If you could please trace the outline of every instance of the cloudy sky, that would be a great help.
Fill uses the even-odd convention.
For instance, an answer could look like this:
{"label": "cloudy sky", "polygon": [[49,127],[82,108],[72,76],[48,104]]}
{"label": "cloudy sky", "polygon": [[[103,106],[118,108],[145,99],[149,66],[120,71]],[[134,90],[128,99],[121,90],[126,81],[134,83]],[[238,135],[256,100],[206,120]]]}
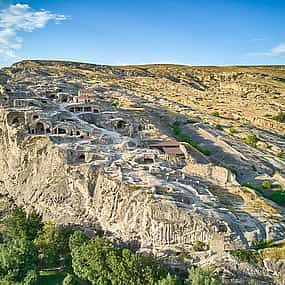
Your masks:
{"label": "cloudy sky", "polygon": [[83,1],[73,0],[41,0],[21,1],[0,0],[0,66],[4,66],[23,59],[61,59],[110,64],[131,64],[161,62],[200,65],[262,64],[285,64],[285,31],[284,26],[285,0],[143,0],[87,0]]}

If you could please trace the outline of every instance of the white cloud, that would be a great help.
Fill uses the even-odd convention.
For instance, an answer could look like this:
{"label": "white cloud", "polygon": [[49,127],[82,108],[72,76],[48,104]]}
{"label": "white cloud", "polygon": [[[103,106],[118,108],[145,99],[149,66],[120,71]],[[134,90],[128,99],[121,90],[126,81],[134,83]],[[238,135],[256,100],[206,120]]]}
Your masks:
{"label": "white cloud", "polygon": [[11,5],[7,8],[0,11],[0,55],[1,55],[7,58],[16,58],[16,51],[22,47],[22,40],[17,34],[22,31],[27,32],[31,32],[37,29],[44,28],[49,21],[54,21],[56,24],[68,18],[64,15],[56,14],[46,10],[40,10],[36,11],[32,9],[29,5],[25,4],[14,4],[16,5]]}
{"label": "white cloud", "polygon": [[281,43],[283,44],[280,44],[277,46],[273,48],[272,47],[271,54],[274,55],[285,55],[285,43]]}
{"label": "white cloud", "polygon": [[270,50],[269,51],[261,52],[250,53],[247,55],[254,56],[273,56],[271,57],[276,56],[285,56],[285,43],[282,43],[274,47]]}

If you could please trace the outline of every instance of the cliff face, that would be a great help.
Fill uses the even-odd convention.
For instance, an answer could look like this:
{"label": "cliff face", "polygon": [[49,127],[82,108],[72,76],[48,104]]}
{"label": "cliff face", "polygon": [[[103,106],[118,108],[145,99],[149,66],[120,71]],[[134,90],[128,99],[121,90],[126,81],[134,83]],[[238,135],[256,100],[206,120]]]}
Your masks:
{"label": "cliff face", "polygon": [[29,137],[21,128],[10,127],[7,123],[7,115],[6,111],[1,111],[0,166],[2,170],[1,181],[1,193],[13,198],[16,204],[29,208],[34,208],[42,213],[45,219],[54,221],[58,223],[80,225],[88,227],[102,227],[105,231],[109,231],[125,241],[136,240],[144,247],[156,247],[162,249],[166,246],[177,246],[183,248],[197,240],[208,242],[212,234],[218,231],[219,221],[206,212],[191,211],[186,208],[181,208],[171,201],[165,201],[161,198],[154,198],[153,194],[154,190],[150,188],[131,187],[121,179],[113,179],[104,174],[103,169],[85,163],[71,164],[67,159],[67,154],[65,149],[55,144],[46,136]]}

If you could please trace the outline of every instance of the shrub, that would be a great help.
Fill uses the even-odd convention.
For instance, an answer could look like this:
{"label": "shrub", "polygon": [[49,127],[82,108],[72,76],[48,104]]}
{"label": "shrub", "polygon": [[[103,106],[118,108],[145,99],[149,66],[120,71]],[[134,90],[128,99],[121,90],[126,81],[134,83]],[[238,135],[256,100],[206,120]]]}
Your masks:
{"label": "shrub", "polygon": [[255,136],[257,135],[253,135],[251,134],[247,136],[244,140],[245,143],[251,146],[256,147],[258,141],[259,141],[257,137]]}
{"label": "shrub", "polygon": [[271,200],[279,204],[283,204],[281,205],[285,204],[285,191],[283,190],[274,190],[271,195]]}
{"label": "shrub", "polygon": [[246,182],[242,184],[242,186],[252,189],[258,192],[262,192],[261,188],[258,186],[250,183],[250,182]]}
{"label": "shrub", "polygon": [[231,252],[232,254],[233,255],[237,257],[240,261],[245,262],[252,263],[256,264],[261,262],[262,259],[261,256],[258,252],[250,250],[244,249],[239,249]]}
{"label": "shrub", "polygon": [[237,131],[236,128],[232,127],[230,127],[229,130],[230,134],[234,134],[238,132]]}
{"label": "shrub", "polygon": [[207,247],[205,243],[198,240],[194,242],[193,247],[194,251],[202,251],[207,250]]}
{"label": "shrub", "polygon": [[280,151],[276,153],[276,156],[280,158],[283,158],[285,156],[284,151]]}
{"label": "shrub", "polygon": [[72,232],[68,229],[61,226],[58,226],[48,222],[49,223],[45,223],[44,227],[35,241],[35,245],[37,246],[39,253],[43,254],[45,264],[48,266],[59,266],[61,259],[67,262],[70,257],[70,251],[68,241],[69,243],[69,237]]}
{"label": "shrub", "polygon": [[188,278],[185,282],[185,285],[222,285],[222,284],[221,280],[217,274],[210,270],[199,268],[191,268],[191,270],[188,270],[189,276],[188,274]]}
{"label": "shrub", "polygon": [[225,166],[226,170],[227,169],[233,174],[237,175],[238,174],[237,170],[233,167]]}
{"label": "shrub", "polygon": [[258,241],[260,240],[254,240],[252,243],[255,248],[258,249],[262,249],[272,247],[272,241],[270,240],[264,240]]}
{"label": "shrub", "polygon": [[214,127],[219,130],[223,130],[223,127],[219,124],[218,124]]}
{"label": "shrub", "polygon": [[271,186],[271,182],[266,180],[267,181],[263,181],[262,183],[262,187],[265,189],[271,189],[272,185]]}
{"label": "shrub", "polygon": [[180,252],[177,257],[179,260],[184,261],[185,258],[187,258],[187,253],[183,251],[184,252]]}
{"label": "shrub", "polygon": [[281,112],[279,113],[275,116],[272,117],[273,120],[283,123],[285,123],[285,112]]}
{"label": "shrub", "polygon": [[118,108],[120,105],[120,103],[118,99],[113,99],[112,102],[112,106],[116,108]]}
{"label": "shrub", "polygon": [[220,115],[218,111],[213,111],[211,114],[212,116],[219,117]]}

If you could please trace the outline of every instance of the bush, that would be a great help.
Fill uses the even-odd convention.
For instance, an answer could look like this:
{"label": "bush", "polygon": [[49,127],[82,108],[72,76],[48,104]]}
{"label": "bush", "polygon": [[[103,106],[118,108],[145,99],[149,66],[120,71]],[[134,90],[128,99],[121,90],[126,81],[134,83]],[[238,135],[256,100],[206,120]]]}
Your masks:
{"label": "bush", "polygon": [[278,115],[272,117],[273,120],[283,123],[285,123],[285,112],[282,112],[278,113]]}
{"label": "bush", "polygon": [[258,241],[260,240],[254,240],[252,243],[255,248],[258,249],[263,249],[267,248],[272,247],[272,241],[270,240],[264,240]]}
{"label": "bush", "polygon": [[279,204],[283,204],[281,205],[285,204],[285,191],[283,190],[274,190],[271,195],[271,198],[270,199],[275,202]]}
{"label": "bush", "polygon": [[214,111],[210,114],[215,117],[219,117],[220,115],[218,111]]}
{"label": "bush", "polygon": [[237,176],[238,172],[237,171],[234,167],[225,166],[226,170],[227,169],[233,174]]}
{"label": "bush", "polygon": [[270,181],[263,181],[262,183],[262,187],[265,189],[271,189],[272,185],[271,185]]}
{"label": "bush", "polygon": [[242,186],[252,189],[258,192],[262,192],[262,189],[258,186],[250,183],[250,182],[246,182],[242,184]]}
{"label": "bush", "polygon": [[259,141],[257,137],[255,136],[257,135],[253,135],[251,134],[247,136],[244,140],[245,143],[251,146],[255,147],[257,146],[257,142]]}
{"label": "bush", "polygon": [[260,254],[258,252],[250,250],[244,249],[239,249],[231,252],[232,254],[233,255],[237,257],[240,261],[245,262],[256,264],[260,263],[262,259]]}
{"label": "bush", "polygon": [[222,131],[223,129],[223,127],[219,124],[218,124],[214,127],[217,129]]}
{"label": "bush", "polygon": [[236,128],[232,127],[230,127],[229,130],[230,134],[234,134],[238,132],[237,131]]}
{"label": "bush", "polygon": [[203,251],[207,250],[207,247],[205,243],[198,240],[194,242],[193,247],[194,251]]}
{"label": "bush", "polygon": [[113,99],[112,102],[112,106],[116,108],[118,108],[120,105],[120,103],[118,99]]}
{"label": "bush", "polygon": [[280,158],[283,158],[285,155],[284,151],[280,151],[276,153],[276,156]]}
{"label": "bush", "polygon": [[198,268],[191,268],[191,270],[188,270],[189,276],[188,274],[188,278],[185,282],[185,285],[222,285],[222,284],[221,280],[217,274],[212,271],[206,269]]}

